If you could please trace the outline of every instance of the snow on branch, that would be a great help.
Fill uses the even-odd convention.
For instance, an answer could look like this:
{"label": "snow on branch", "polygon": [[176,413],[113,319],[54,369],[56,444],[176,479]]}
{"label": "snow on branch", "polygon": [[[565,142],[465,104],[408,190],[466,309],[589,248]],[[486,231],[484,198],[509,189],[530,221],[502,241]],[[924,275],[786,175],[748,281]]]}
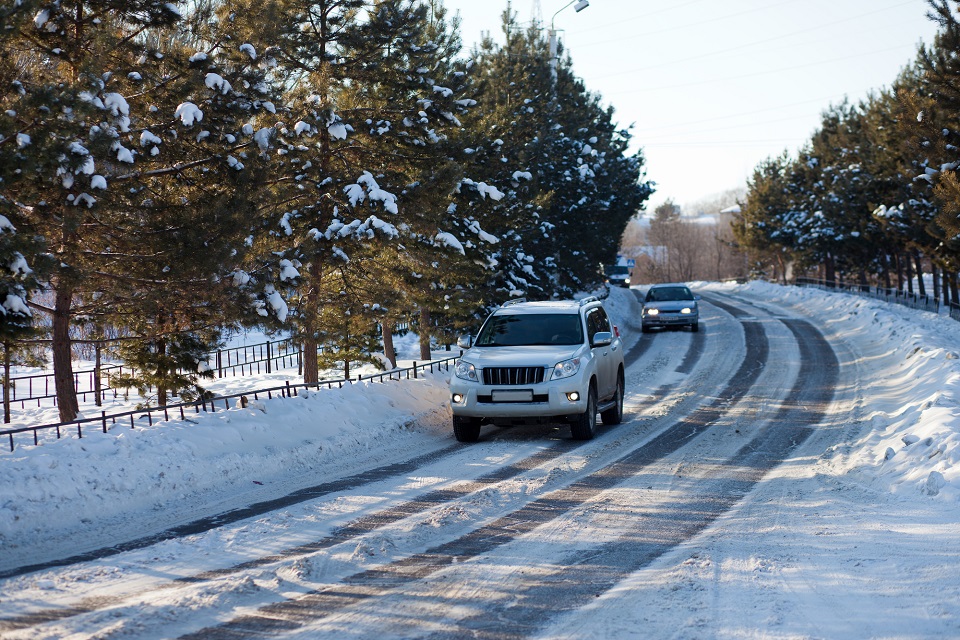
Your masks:
{"label": "snow on branch", "polygon": [[495,187],[484,182],[476,182],[468,178],[464,178],[460,183],[461,187],[465,185],[472,187],[479,193],[482,198],[490,197],[492,200],[499,201],[506,195]]}
{"label": "snow on branch", "polygon": [[398,214],[398,208],[396,204],[396,196],[388,192],[381,189],[372,174],[368,171],[364,171],[362,175],[358,178],[357,183],[348,185],[344,188],[344,192],[349,200],[351,206],[355,207],[359,204],[363,202],[368,198],[372,201],[381,201],[385,210],[394,214]]}

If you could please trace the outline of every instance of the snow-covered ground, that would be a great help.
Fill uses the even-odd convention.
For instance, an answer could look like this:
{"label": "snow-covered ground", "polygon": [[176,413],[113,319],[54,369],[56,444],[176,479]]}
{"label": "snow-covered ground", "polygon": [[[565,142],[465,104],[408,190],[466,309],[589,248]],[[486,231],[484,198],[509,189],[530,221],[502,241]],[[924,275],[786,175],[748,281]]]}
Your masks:
{"label": "snow-covered ground", "polygon": [[[590,606],[561,617],[541,635],[552,638],[674,637],[785,638],[960,638],[960,324],[950,319],[858,297],[761,283],[703,284],[697,290],[728,294],[775,312],[782,307],[811,319],[856,368],[860,388],[838,389],[836,409],[848,413],[844,432],[812,436],[745,501],[688,543],[599,597]],[[96,548],[100,539],[125,540],[140,533],[299,488],[312,471],[347,459],[374,464],[385,450],[427,453],[451,446],[445,373],[412,381],[355,384],[174,421],[50,441],[37,446],[22,440],[14,452],[0,452],[0,570],[58,556],[58,550]],[[110,577],[92,569],[29,574],[0,582],[0,618],[69,600],[73,587]],[[627,290],[614,290],[606,306],[621,328],[635,324],[636,302]],[[240,528],[249,541],[259,525]],[[438,482],[426,474],[415,483]],[[253,586],[237,584],[238,594]]]}
{"label": "snow-covered ground", "polygon": [[846,294],[754,282],[745,285],[703,284],[697,290],[729,293],[774,311],[782,305],[814,320],[834,346],[846,349],[863,387],[838,390],[837,423],[848,425],[838,443],[834,432],[817,434],[796,450],[795,455],[760,483],[750,499],[721,518],[702,534],[649,568],[637,572],[590,607],[559,619],[542,637],[553,638],[960,638],[960,359],[960,323],[949,318]]}

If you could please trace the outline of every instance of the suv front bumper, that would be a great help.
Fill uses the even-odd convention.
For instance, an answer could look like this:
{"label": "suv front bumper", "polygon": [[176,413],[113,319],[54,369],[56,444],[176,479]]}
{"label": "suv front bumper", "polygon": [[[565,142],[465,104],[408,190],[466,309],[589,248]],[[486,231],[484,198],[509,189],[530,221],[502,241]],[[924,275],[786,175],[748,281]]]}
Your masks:
{"label": "suv front bumper", "polygon": [[[454,415],[466,417],[498,419],[521,418],[558,418],[582,414],[587,408],[586,388],[580,376],[548,383],[524,386],[495,386],[464,382],[454,376],[450,386],[451,394],[451,408]],[[514,391],[530,392],[531,401],[512,401],[502,402],[494,401],[495,394]],[[576,394],[576,400],[572,400],[570,394]]]}

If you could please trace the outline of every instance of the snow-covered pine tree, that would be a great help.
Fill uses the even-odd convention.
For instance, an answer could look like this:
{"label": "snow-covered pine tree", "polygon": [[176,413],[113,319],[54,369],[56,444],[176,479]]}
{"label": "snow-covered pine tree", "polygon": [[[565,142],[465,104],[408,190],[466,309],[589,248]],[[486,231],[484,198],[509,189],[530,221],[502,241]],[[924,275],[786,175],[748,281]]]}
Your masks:
{"label": "snow-covered pine tree", "polygon": [[741,204],[741,212],[734,215],[733,229],[735,242],[748,255],[750,274],[754,276],[786,278],[787,263],[793,261],[794,235],[784,232],[785,228],[780,225],[779,216],[790,209],[789,195],[785,184],[787,169],[791,162],[789,154],[785,151],[778,156],[767,158],[756,166],[747,184],[747,196]]}
{"label": "snow-covered pine tree", "polygon": [[103,231],[114,227],[113,220],[98,203],[109,183],[105,180],[110,166],[131,160],[130,150],[119,141],[120,133],[129,130],[129,105],[116,85],[127,80],[113,69],[118,59],[127,59],[141,47],[134,36],[146,28],[170,25],[179,17],[172,3],[147,0],[134,0],[125,3],[103,2],[44,3],[27,1],[6,5],[0,42],[4,51],[14,54],[18,61],[15,74],[0,93],[3,109],[18,132],[18,172],[3,176],[3,197],[17,204],[23,215],[23,231],[41,237],[54,260],[49,279],[52,304],[40,308],[50,316],[55,385],[61,420],[72,420],[78,412],[71,362],[70,326],[76,312],[75,299],[101,267],[101,258],[110,243]]}
{"label": "snow-covered pine tree", "polygon": [[508,197],[500,207],[493,207],[483,226],[502,241],[493,257],[499,268],[493,283],[503,297],[522,294],[533,298],[568,297],[600,283],[599,264],[613,260],[627,222],[640,208],[653,189],[643,178],[643,154],[625,155],[631,134],[613,125],[612,110],[601,107],[599,97],[592,94],[574,77],[569,56],[560,60],[556,74],[552,72],[546,44],[538,24],[522,31],[509,11],[503,15],[506,44],[501,47],[488,38],[477,51],[479,87],[476,98],[483,113],[480,141],[465,172],[468,177],[502,188]]}
{"label": "snow-covered pine tree", "polygon": [[477,299],[487,311],[510,298],[546,299],[553,294],[552,280],[559,266],[552,250],[553,226],[541,217],[551,197],[550,185],[544,179],[545,139],[551,124],[546,118],[552,87],[549,63],[539,46],[543,44],[537,29],[523,31],[517,23],[515,15],[508,10],[503,15],[503,30],[506,41],[501,47],[489,36],[475,49],[474,88],[471,97],[479,103],[462,136],[464,175],[452,204],[458,229],[468,255],[485,277]]}
{"label": "snow-covered pine tree", "polygon": [[[401,209],[399,194],[416,192],[420,178],[411,169],[438,158],[422,150],[443,141],[443,129],[458,126],[457,116],[467,105],[457,101],[458,76],[439,76],[434,64],[440,44],[425,38],[429,6],[408,0],[313,2],[284,0],[265,5],[231,5],[236,17],[232,24],[237,37],[262,38],[268,35],[278,44],[271,52],[277,62],[272,74],[286,91],[278,134],[279,150],[270,187],[271,199],[262,206],[270,242],[263,243],[262,264],[249,270],[289,300],[288,324],[304,346],[304,381],[313,383],[318,377],[317,349],[325,342],[333,349],[355,354],[358,339],[370,340],[387,306],[377,299],[383,283],[376,260],[413,246],[404,238],[422,233],[426,219],[436,221],[436,212]],[[276,265],[283,261],[297,273],[288,279]],[[271,18],[265,30],[265,11]]]}
{"label": "snow-covered pine tree", "polygon": [[162,55],[147,56],[133,76],[140,89],[129,98],[136,129],[129,142],[138,144],[136,170],[114,176],[113,181],[120,187],[113,205],[125,212],[126,233],[138,239],[136,255],[123,257],[124,271],[111,270],[111,300],[117,324],[129,335],[115,349],[124,359],[137,365],[134,378],[122,381],[141,390],[154,388],[158,404],[167,404],[171,392],[188,401],[204,393],[197,381],[211,373],[204,365],[205,353],[217,347],[222,330],[236,324],[249,306],[249,294],[234,276],[245,255],[257,197],[266,176],[260,167],[271,146],[272,129],[254,129],[250,123],[257,115],[275,112],[271,90],[264,77],[269,65],[250,43],[235,41],[219,31],[219,25],[200,12],[189,16],[176,34],[154,33],[147,39],[166,44]]}
{"label": "snow-covered pine tree", "polygon": [[919,194],[930,193],[937,209],[928,228],[933,236],[939,238],[935,259],[944,269],[945,285],[953,302],[958,302],[958,286],[957,275],[960,270],[960,180],[957,173],[960,168],[960,110],[960,60],[956,57],[960,47],[960,22],[956,16],[957,4],[954,0],[928,0],[931,10],[928,14],[939,23],[940,28],[932,44],[921,46],[917,56],[915,81],[906,84],[898,93],[901,104],[900,128],[911,145],[916,164],[912,179]]}
{"label": "snow-covered pine tree", "polygon": [[35,66],[12,80],[13,91],[3,105],[31,140],[20,149],[23,169],[17,179],[4,182],[5,196],[22,204],[29,230],[43,238],[55,264],[48,279],[53,303],[44,309],[51,317],[55,377],[61,420],[72,420],[77,414],[70,351],[70,329],[79,316],[124,328],[144,345],[138,361],[158,344],[157,338],[221,324],[223,316],[212,313],[219,276],[229,272],[228,259],[236,249],[231,233],[245,212],[243,195],[246,184],[255,184],[246,165],[255,163],[255,149],[267,143],[267,136],[249,129],[247,121],[259,108],[270,108],[262,95],[254,49],[247,44],[207,38],[208,50],[187,52],[170,33],[181,17],[174,3],[139,0],[127,2],[20,3],[1,38]]}

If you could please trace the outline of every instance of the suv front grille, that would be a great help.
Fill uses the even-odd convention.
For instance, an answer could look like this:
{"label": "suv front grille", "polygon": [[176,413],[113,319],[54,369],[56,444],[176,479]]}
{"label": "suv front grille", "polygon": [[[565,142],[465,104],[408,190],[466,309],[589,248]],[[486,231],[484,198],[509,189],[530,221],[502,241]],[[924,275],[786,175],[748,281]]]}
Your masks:
{"label": "suv front grille", "polygon": [[491,368],[483,368],[482,372],[484,384],[489,385],[524,385],[535,384],[543,382],[544,376],[544,367],[493,367]]}

